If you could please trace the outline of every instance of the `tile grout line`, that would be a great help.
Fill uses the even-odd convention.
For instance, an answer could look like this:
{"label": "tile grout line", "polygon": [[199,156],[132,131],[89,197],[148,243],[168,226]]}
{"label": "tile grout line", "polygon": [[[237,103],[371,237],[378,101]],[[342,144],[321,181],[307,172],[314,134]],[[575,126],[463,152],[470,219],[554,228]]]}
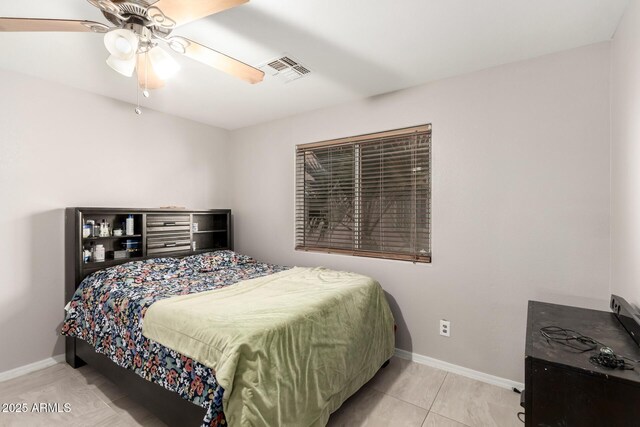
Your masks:
{"label": "tile grout line", "polygon": [[[469,425],[461,422],[452,418],[442,415],[436,412],[433,412],[435,414],[441,417],[454,422],[461,425],[466,427],[470,427]],[[429,411],[431,412],[433,411]]]}
{"label": "tile grout line", "polygon": [[109,402],[107,402],[97,393],[89,387],[86,385],[83,386],[87,389],[86,391],[94,396],[97,400],[101,402],[109,409],[117,415],[119,415],[109,404]]}
{"label": "tile grout line", "polygon": [[[110,402],[113,402],[113,399],[109,402],[105,401],[101,396],[89,387],[87,387],[87,391],[93,395],[96,399],[104,404],[114,415],[117,419],[126,422],[126,419],[117,411],[111,406]],[[121,398],[116,399],[117,400]]]}
{"label": "tile grout line", "polygon": [[[130,399],[128,392],[115,399],[110,399],[103,393],[98,393],[92,388],[90,383],[82,383],[83,387],[99,402],[103,404],[113,413],[112,417],[114,416],[119,420],[127,424],[126,418],[116,408],[115,402],[116,402],[122,399]],[[88,368],[93,371],[92,373],[101,377],[107,382],[117,387],[119,390],[124,391],[124,389],[100,373],[90,367]],[[73,369],[73,374],[75,374],[77,380],[82,381],[88,379],[77,369]],[[155,415],[147,410],[148,414],[147,419],[150,419]],[[100,389],[98,385],[92,384],[95,388]]]}
{"label": "tile grout line", "polygon": [[[437,368],[432,368],[444,372],[445,376],[436,393],[433,400],[429,406],[429,408],[426,408],[411,402],[407,401],[400,397],[391,394],[373,387],[366,384],[362,388],[367,387],[374,391],[378,392],[393,398],[400,401],[411,405],[420,409],[426,410],[428,416],[428,412],[430,412],[433,405],[449,373],[450,372]],[[414,363],[416,362],[411,362]]]}
{"label": "tile grout line", "polygon": [[431,412],[433,406],[438,397],[439,394],[449,374],[449,372],[444,371],[446,372],[442,382],[439,387],[437,392],[436,393],[434,398],[429,407],[428,411]]}
{"label": "tile grout line", "polygon": [[420,409],[428,411],[427,409],[421,406],[411,402],[405,400],[401,398],[377,389],[372,387],[367,387],[370,389],[375,392],[380,393],[399,401],[410,405]]}
{"label": "tile grout line", "polygon": [[434,411],[432,409],[439,394],[450,372],[444,371],[446,372],[446,374],[431,405],[427,414],[427,415],[432,412],[437,415],[442,417],[460,424],[466,427],[470,427],[467,424],[454,419],[447,416],[445,416]]}
{"label": "tile grout line", "polygon": [[[103,403],[110,409],[119,416],[119,414],[111,407],[110,403],[125,397],[128,397],[128,394],[126,392],[124,395],[113,400],[109,399],[109,402],[104,399],[97,393],[89,387],[89,384],[83,384],[83,386],[87,388],[87,391],[94,395],[97,399]],[[74,373],[76,374],[79,381],[82,381],[82,379],[87,379],[81,373],[74,369]],[[112,381],[96,371],[93,371],[102,377],[109,382],[117,387],[121,390],[121,387],[114,383]],[[95,387],[99,389],[99,387],[94,384]]]}
{"label": "tile grout line", "polygon": [[[467,424],[466,423],[442,414],[431,409],[429,411],[440,416],[448,419],[467,427],[471,427]],[[495,385],[491,384],[485,383],[479,380],[475,380],[471,378],[466,379],[478,382],[483,383],[485,384],[483,385],[493,386]],[[447,377],[449,373],[450,374],[458,376],[465,378],[465,377],[458,374],[454,372],[448,372]],[[517,414],[520,410],[519,404],[517,407],[516,416],[517,418]],[[501,405],[498,406],[506,407],[506,405],[499,404]],[[439,389],[438,394],[441,393]],[[435,404],[435,399],[434,402]]]}
{"label": "tile grout line", "polygon": [[[431,404],[429,409],[416,404],[405,400],[402,398],[393,395],[383,391],[377,389],[373,387],[368,386],[367,388],[371,389],[373,391],[384,394],[385,395],[399,401],[410,405],[423,410],[427,411],[427,416],[431,409],[430,409],[433,405],[433,402],[435,402],[435,396],[433,401]],[[440,386],[437,393],[436,392],[436,397],[439,392],[441,387],[444,382],[444,379],[443,382]],[[364,387],[362,388],[366,387],[366,383]],[[446,379],[446,374],[445,377]],[[426,420],[426,415],[425,418]],[[424,419],[423,422],[424,424]]]}
{"label": "tile grout line", "polygon": [[424,427],[424,425],[429,414],[429,412],[428,410],[425,416],[420,425],[420,427]]}

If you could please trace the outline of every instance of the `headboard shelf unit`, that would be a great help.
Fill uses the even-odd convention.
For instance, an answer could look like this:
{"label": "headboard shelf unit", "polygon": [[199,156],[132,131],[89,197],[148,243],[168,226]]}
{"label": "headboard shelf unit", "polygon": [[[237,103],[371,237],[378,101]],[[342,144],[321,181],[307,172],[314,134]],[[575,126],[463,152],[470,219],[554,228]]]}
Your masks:
{"label": "headboard shelf unit", "polygon": [[[83,278],[97,270],[127,262],[155,257],[163,257],[168,256],[177,257],[221,249],[232,249],[231,220],[231,211],[227,209],[199,210],[170,209],[110,208],[66,208],[66,247],[68,295],[69,300]],[[111,233],[107,236],[97,236],[83,237],[83,227],[89,220],[99,224],[103,221],[111,225]],[[95,245],[102,245],[105,249],[105,261],[88,260],[83,260],[83,251]],[[126,236],[126,218],[133,216],[134,234]],[[127,258],[114,259],[117,251],[122,256],[122,250],[127,252]],[[193,233],[193,222],[198,222],[199,232]],[[121,229],[124,235],[113,235],[115,229]],[[207,236],[215,233],[215,237]],[[128,251],[127,247],[134,248]]]}
{"label": "headboard shelf unit", "polygon": [[[157,257],[180,257],[208,252],[214,250],[233,249],[231,218],[231,211],[227,209],[197,210],[174,209],[118,208],[72,207],[65,210],[65,299],[69,301],[84,278],[90,274],[105,268],[133,261]],[[83,228],[88,220],[98,223],[111,223],[109,236],[83,236]],[[105,261],[85,260],[83,252],[99,245],[105,248]],[[66,338],[67,354],[68,361],[73,367],[75,355],[75,339]],[[134,230],[132,235],[126,236],[126,221],[129,216],[133,217]],[[114,235],[115,229],[121,229],[123,235]],[[194,232],[194,223],[197,223],[198,231]]]}

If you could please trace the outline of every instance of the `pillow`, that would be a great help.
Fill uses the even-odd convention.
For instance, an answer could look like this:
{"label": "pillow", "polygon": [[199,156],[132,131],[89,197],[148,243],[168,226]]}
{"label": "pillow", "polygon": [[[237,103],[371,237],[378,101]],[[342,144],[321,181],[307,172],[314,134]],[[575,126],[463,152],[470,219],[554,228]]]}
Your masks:
{"label": "pillow", "polygon": [[181,266],[192,271],[209,272],[251,263],[256,263],[256,260],[248,256],[239,254],[229,250],[222,250],[220,251],[211,252],[185,257],[180,262]]}

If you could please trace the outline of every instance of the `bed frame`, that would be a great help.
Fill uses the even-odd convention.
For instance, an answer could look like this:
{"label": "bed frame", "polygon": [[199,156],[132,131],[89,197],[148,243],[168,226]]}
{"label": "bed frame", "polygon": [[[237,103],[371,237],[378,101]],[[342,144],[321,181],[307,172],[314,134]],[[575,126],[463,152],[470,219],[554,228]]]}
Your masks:
{"label": "bed frame", "polygon": [[75,340],[76,355],[74,360],[82,364],[86,363],[114,383],[128,392],[128,397],[145,407],[168,426],[200,426],[206,413],[206,409],[184,399],[177,394],[166,389],[159,385],[144,379],[131,370],[118,366],[107,357],[94,351],[93,347],[85,341],[73,338],[66,338]]}

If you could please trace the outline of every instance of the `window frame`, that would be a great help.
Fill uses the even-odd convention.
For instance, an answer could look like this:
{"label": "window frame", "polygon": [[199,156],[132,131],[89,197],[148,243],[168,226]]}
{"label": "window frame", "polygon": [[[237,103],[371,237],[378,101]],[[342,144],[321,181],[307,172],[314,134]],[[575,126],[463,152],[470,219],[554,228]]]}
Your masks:
{"label": "window frame", "polygon": [[[432,214],[431,206],[432,196],[432,124],[423,125],[329,140],[295,145],[295,180],[294,215],[294,245],[296,251],[327,253],[405,261],[417,263],[432,263],[432,236],[431,232]],[[315,245],[299,244],[300,227],[306,228],[308,221],[306,214],[299,215],[301,190],[303,195],[303,210],[306,211],[307,199],[304,195],[306,184],[306,177],[300,178],[300,153],[315,149],[354,145],[354,154],[357,143],[373,143],[377,140],[412,135],[427,135],[427,172],[426,229],[428,250],[426,254],[393,252],[382,249],[378,250],[348,249]],[[354,184],[354,217],[360,218],[358,214],[361,207],[357,201],[361,196],[363,190]],[[354,166],[362,161],[360,150],[354,158]],[[359,230],[362,224],[360,219],[354,219],[354,229]],[[415,203],[418,193],[413,193],[411,202]],[[304,159],[302,165],[302,174],[306,172]],[[356,235],[358,231],[354,231],[354,246],[357,239]],[[417,203],[414,215],[417,217],[418,210]],[[353,182],[360,182],[359,177]],[[301,181],[303,186],[302,191],[300,187]]]}

